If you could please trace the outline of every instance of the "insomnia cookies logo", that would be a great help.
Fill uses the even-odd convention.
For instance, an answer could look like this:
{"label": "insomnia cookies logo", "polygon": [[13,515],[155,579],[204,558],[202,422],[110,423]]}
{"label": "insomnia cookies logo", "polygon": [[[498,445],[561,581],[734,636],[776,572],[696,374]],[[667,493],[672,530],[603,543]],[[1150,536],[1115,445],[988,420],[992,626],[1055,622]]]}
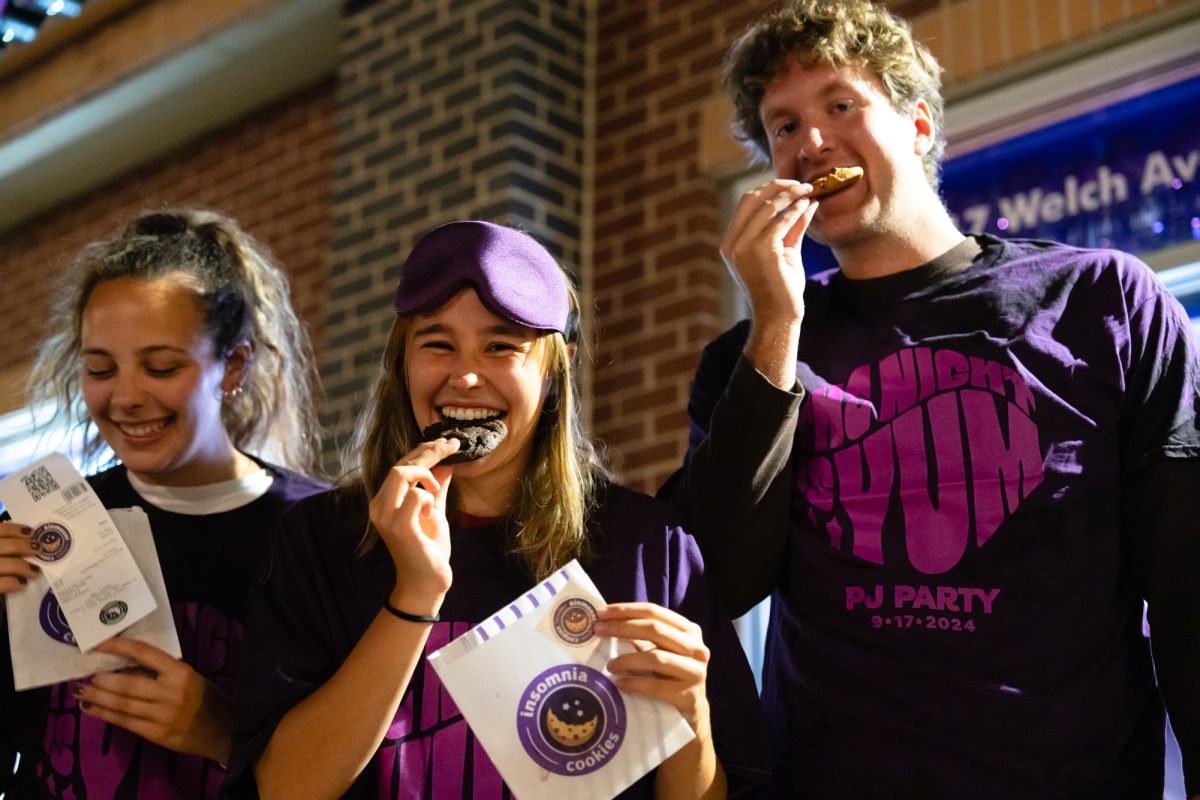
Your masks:
{"label": "insomnia cookies logo", "polygon": [[45,562],[52,562],[57,561],[65,557],[71,549],[72,537],[68,529],[62,524],[55,522],[47,522],[40,525],[33,531],[31,538],[38,550],[36,558]]}
{"label": "insomnia cookies logo", "polygon": [[553,629],[558,638],[570,645],[583,644],[593,639],[595,635],[594,630],[597,619],[597,614],[594,605],[582,597],[568,597],[558,603],[553,611],[552,618]]}
{"label": "insomnia cookies logo", "polygon": [[623,701],[617,689],[601,672],[579,664],[557,666],[543,672],[533,680],[522,694],[517,716],[518,735],[523,746],[535,763],[553,773],[567,776],[588,774],[604,766],[618,752],[625,735],[627,719]]}
{"label": "insomnia cookies logo", "polygon": [[39,622],[44,632],[51,638],[59,642],[70,645],[75,645],[76,641],[66,619],[61,607],[52,591],[47,590],[40,605],[39,612]]}

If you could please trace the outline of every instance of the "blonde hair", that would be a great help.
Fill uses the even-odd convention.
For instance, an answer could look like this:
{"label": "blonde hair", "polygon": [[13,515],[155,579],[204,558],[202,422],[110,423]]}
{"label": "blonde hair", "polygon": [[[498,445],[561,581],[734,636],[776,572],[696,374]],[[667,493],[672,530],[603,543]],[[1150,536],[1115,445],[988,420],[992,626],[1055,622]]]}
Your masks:
{"label": "blonde hair", "polygon": [[[542,579],[574,557],[586,562],[590,552],[586,524],[609,477],[591,442],[583,434],[569,348],[562,334],[543,332],[535,341],[534,354],[542,363],[551,387],[533,435],[531,458],[506,524],[509,536],[508,553],[518,558],[532,578]],[[380,489],[392,465],[421,441],[421,432],[414,416],[405,374],[404,356],[413,317],[399,314],[393,325],[383,358],[382,370],[349,444],[343,449],[344,483],[356,484],[368,502]],[[378,532],[369,523],[358,550],[363,554],[378,542]],[[572,292],[572,309],[578,307]],[[452,483],[451,506],[455,504]]]}
{"label": "blonde hair", "polygon": [[733,102],[735,113],[734,130],[739,139],[751,146],[757,160],[770,163],[769,140],[760,116],[760,106],[768,85],[786,72],[793,59],[806,68],[822,63],[836,67],[859,62],[879,76],[888,91],[893,109],[906,114],[922,99],[929,107],[935,131],[934,144],[923,159],[927,180],[936,190],[945,146],[943,129],[944,103],[941,94],[941,67],[927,47],[913,39],[910,23],[894,16],[884,7],[868,0],[794,0],[753,24],[731,47],[725,59],[724,84]]}
{"label": "blonde hair", "polygon": [[313,475],[319,468],[319,432],[313,394],[318,385],[310,341],[292,306],[287,277],[274,262],[267,247],[243,231],[233,219],[206,209],[183,208],[144,213],[113,237],[86,245],[66,269],[51,319],[52,334],[42,343],[30,377],[29,396],[33,402],[49,401],[55,410],[47,425],[62,421],[71,429],[83,431],[85,465],[96,466],[104,441],[82,402],[80,350],[83,312],[96,285],[126,277],[149,281],[178,276],[193,290],[217,356],[227,357],[239,342],[250,341],[253,351],[240,391],[222,404],[222,419],[234,447],[261,455],[287,468]]}

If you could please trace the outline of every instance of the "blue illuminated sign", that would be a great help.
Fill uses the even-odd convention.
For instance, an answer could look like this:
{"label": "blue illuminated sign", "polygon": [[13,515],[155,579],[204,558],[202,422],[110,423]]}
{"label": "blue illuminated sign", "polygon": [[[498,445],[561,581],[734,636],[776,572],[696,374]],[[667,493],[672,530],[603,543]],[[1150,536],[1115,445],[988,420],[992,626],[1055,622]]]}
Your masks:
{"label": "blue illuminated sign", "polygon": [[943,169],[942,194],[962,230],[1059,241],[1074,245],[1112,247],[1134,253],[1146,252],[1200,237],[1200,76],[947,161]]}
{"label": "blue illuminated sign", "polygon": [[[1011,237],[1048,239],[1079,246],[1111,247],[1133,253],[1149,252],[1200,237],[1200,80],[1199,76],[946,161],[943,166],[941,194],[961,230]],[[803,247],[804,268],[810,273],[837,266],[829,250],[806,238]]]}

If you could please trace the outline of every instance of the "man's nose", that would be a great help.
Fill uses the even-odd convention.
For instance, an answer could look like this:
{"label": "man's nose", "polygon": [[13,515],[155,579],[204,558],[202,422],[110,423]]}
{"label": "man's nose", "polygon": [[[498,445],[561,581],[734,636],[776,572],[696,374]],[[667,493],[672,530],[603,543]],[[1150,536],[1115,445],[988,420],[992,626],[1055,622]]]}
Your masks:
{"label": "man's nose", "polygon": [[799,133],[800,147],[799,151],[800,159],[811,161],[819,159],[821,155],[829,149],[827,143],[824,131],[817,125],[804,125]]}

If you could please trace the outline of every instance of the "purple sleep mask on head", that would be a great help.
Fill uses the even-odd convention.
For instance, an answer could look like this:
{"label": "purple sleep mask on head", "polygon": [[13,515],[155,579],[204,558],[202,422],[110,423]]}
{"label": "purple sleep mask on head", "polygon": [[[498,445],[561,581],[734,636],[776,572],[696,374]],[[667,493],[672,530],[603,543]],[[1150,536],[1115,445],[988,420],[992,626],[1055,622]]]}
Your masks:
{"label": "purple sleep mask on head", "polygon": [[545,248],[529,235],[509,227],[481,221],[458,221],[439,226],[419,240],[403,266],[394,304],[397,313],[408,314],[427,311],[441,306],[465,285],[473,287],[483,304],[492,312],[512,322],[534,329],[565,333],[570,311],[567,279],[561,268]]}

